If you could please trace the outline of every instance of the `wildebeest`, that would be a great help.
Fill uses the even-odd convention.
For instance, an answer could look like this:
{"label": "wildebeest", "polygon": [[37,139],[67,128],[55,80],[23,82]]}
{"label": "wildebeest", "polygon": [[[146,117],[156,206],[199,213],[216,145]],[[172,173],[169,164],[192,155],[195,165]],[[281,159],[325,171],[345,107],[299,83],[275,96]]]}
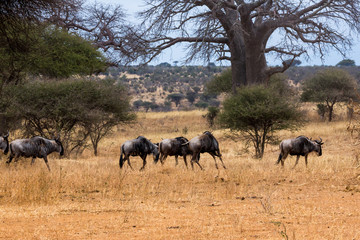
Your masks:
{"label": "wildebeest", "polygon": [[214,158],[215,164],[215,166],[218,170],[218,166],[216,160],[216,155],[220,159],[224,169],[226,169],[222,159],[222,155],[220,153],[218,141],[215,138],[209,131],[205,131],[202,135],[198,136],[197,136],[193,138],[185,144],[188,144],[189,148],[189,150],[192,154],[191,164],[193,169],[193,162],[196,162],[201,169],[203,169],[199,162],[200,157],[200,153],[204,153],[207,152]]}
{"label": "wildebeest", "polygon": [[277,164],[281,163],[282,166],[284,166],[284,162],[288,155],[288,154],[297,156],[296,162],[294,166],[295,167],[298,163],[300,156],[305,156],[305,160],[306,168],[308,163],[307,158],[309,153],[314,151],[318,153],[318,157],[322,155],[322,147],[321,147],[323,143],[321,137],[320,140],[314,140],[314,141],[304,136],[298,136],[297,138],[293,139],[289,139],[283,140],[280,144],[280,152],[279,157],[276,163]]}
{"label": "wildebeest", "polygon": [[10,143],[10,155],[8,160],[6,163],[10,163],[14,157],[16,162],[19,157],[23,157],[27,158],[32,157],[31,165],[35,162],[35,158],[43,158],[49,171],[50,169],[48,162],[47,155],[53,152],[59,152],[60,156],[64,155],[64,149],[61,142],[59,138],[49,139],[43,138],[45,137],[36,136],[29,139],[16,139]]}
{"label": "wildebeest", "polygon": [[159,154],[158,145],[154,144],[149,140],[142,136],[140,136],[135,139],[124,142],[121,147],[120,159],[119,162],[120,168],[122,168],[125,161],[127,160],[128,164],[129,165],[131,169],[133,169],[130,162],[130,156],[140,156],[143,160],[143,165],[140,170],[144,170],[146,163],[146,158],[148,154],[153,154],[154,159],[155,163],[159,158]]}
{"label": "wildebeest", "polygon": [[182,145],[188,142],[188,141],[189,140],[184,137],[175,137],[177,138],[167,139],[163,139],[159,144],[159,149],[160,155],[159,159],[162,164],[164,164],[165,160],[166,160],[167,156],[175,156],[176,164],[177,166],[178,164],[178,156],[183,156],[186,167],[188,167],[186,157],[186,155],[190,154],[188,147],[188,145]]}
{"label": "wildebeest", "polygon": [[9,143],[8,139],[9,133],[5,134],[7,135],[0,136],[0,149],[4,152],[5,156],[8,152],[9,150]]}

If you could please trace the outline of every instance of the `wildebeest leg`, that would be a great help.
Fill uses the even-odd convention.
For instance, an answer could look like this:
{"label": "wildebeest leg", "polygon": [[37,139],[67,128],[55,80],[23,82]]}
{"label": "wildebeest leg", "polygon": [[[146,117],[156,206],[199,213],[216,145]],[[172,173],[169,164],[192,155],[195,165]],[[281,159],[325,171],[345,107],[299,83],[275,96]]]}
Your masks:
{"label": "wildebeest leg", "polygon": [[199,157],[200,153],[194,153],[191,160],[192,169],[194,170],[193,163],[194,161],[199,166],[202,171],[203,169],[199,162]]}
{"label": "wildebeest leg", "polygon": [[216,156],[218,156],[221,162],[224,169],[226,169],[226,168],[223,162],[222,157],[222,156],[219,151],[217,151]]}
{"label": "wildebeest leg", "polygon": [[15,156],[15,161],[16,159],[16,158],[20,157],[16,155],[17,156],[11,155],[10,155],[8,160],[6,161],[7,165],[8,163],[9,165]]}
{"label": "wildebeest leg", "polygon": [[[163,162],[164,154],[160,153],[159,158],[159,162],[160,160],[161,164],[165,164]],[[155,163],[156,163],[156,162],[155,161]]]}
{"label": "wildebeest leg", "polygon": [[190,163],[191,163],[192,170],[194,170],[193,162],[196,157],[197,154],[195,152],[192,156]]}
{"label": "wildebeest leg", "polygon": [[199,161],[200,153],[196,154],[194,154],[192,160],[191,159],[192,163],[195,159],[195,163],[197,163],[197,165],[201,168],[199,169],[203,170],[203,168],[200,164]]}
{"label": "wildebeest leg", "polygon": [[297,155],[297,158],[295,164],[293,168],[295,168],[295,167],[298,163],[300,156],[301,155]]}
{"label": "wildebeest leg", "polygon": [[163,156],[162,154],[162,159],[160,160],[162,165],[165,163],[165,159],[166,160],[168,155],[164,154]]}
{"label": "wildebeest leg", "polygon": [[186,155],[183,156],[185,165],[188,170],[187,158],[186,160]]}
{"label": "wildebeest leg", "polygon": [[214,153],[210,153],[209,151],[209,154],[213,157],[215,164],[216,169],[218,169],[218,166],[216,161],[215,154]]}
{"label": "wildebeest leg", "polygon": [[33,165],[35,161],[35,157],[33,157],[31,163],[31,165]]}
{"label": "wildebeest leg", "polygon": [[221,162],[224,169],[226,169],[226,166],[225,166],[221,156],[219,156],[219,158]]}
{"label": "wildebeest leg", "polygon": [[279,164],[281,162],[282,158],[282,153],[280,153],[277,161],[276,164]]}
{"label": "wildebeest leg", "polygon": [[43,158],[49,171],[50,171],[50,168],[48,163],[47,156],[44,156]]}
{"label": "wildebeest leg", "polygon": [[143,165],[140,169],[140,171],[144,170],[146,164],[146,160],[147,154],[142,155],[141,157],[143,160]]}
{"label": "wildebeest leg", "polygon": [[124,162],[127,160],[129,167],[130,165],[131,170],[134,170],[131,164],[130,160],[130,156],[126,156],[124,160]]}
{"label": "wildebeest leg", "polygon": [[283,168],[284,166],[284,162],[288,155],[289,154],[284,154],[281,159],[281,164]]}
{"label": "wildebeest leg", "polygon": [[12,160],[14,157],[15,156],[10,155],[8,160],[5,162],[8,164],[10,164]]}
{"label": "wildebeest leg", "polygon": [[202,166],[200,164],[198,160],[196,162],[202,171],[203,170],[204,170]]}
{"label": "wildebeest leg", "polygon": [[307,168],[308,161],[307,157],[309,156],[307,155],[305,155],[305,163]]}
{"label": "wildebeest leg", "polygon": [[179,165],[178,164],[178,155],[175,155],[175,166]]}

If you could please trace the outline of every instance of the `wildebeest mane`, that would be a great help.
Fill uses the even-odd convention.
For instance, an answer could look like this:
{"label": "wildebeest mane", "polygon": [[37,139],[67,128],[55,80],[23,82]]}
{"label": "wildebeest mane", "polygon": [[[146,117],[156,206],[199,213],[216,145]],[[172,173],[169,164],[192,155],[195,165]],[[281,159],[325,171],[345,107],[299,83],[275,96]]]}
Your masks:
{"label": "wildebeest mane", "polygon": [[[206,135],[210,140],[211,144],[210,146],[206,146],[206,148],[209,148],[204,150],[207,151],[211,149],[212,150],[217,150],[218,148],[218,143],[216,139],[212,134],[211,132],[207,131],[206,131],[203,133],[205,137]],[[202,141],[205,141],[203,138]],[[205,144],[202,145],[205,146]]]}
{"label": "wildebeest mane", "polygon": [[175,139],[182,144],[187,143],[189,140],[186,138],[182,136],[178,137],[175,138]]}
{"label": "wildebeest mane", "polygon": [[142,136],[138,136],[137,139],[138,140],[140,141],[134,141],[136,151],[138,154],[142,154],[146,153],[146,154],[150,153],[151,149],[152,149],[151,144],[151,142],[146,138]]}

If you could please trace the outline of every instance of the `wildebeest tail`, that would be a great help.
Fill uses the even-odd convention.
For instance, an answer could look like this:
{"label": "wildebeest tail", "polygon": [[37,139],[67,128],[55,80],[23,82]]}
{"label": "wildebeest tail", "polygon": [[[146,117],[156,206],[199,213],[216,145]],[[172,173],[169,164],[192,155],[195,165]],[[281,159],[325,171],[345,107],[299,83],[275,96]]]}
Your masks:
{"label": "wildebeest tail", "polygon": [[4,153],[6,156],[9,151],[9,147],[12,145],[10,145],[8,140],[6,137],[5,140],[7,145],[5,151],[4,149]]}
{"label": "wildebeest tail", "polygon": [[124,159],[123,156],[124,155],[123,151],[124,153],[123,146],[121,146],[121,151],[120,155],[119,164],[120,168],[122,168],[124,164]]}

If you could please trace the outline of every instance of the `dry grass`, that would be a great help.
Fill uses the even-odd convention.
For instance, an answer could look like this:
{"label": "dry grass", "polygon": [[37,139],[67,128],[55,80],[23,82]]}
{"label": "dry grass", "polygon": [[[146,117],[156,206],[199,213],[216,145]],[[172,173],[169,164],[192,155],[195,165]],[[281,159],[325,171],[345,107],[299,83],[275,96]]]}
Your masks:
{"label": "dry grass", "polygon": [[[325,142],[322,158],[311,154],[307,170],[302,157],[296,169],[292,169],[296,157],[286,159],[284,170],[274,164],[278,155],[278,146],[268,146],[263,160],[254,160],[249,153],[244,152],[242,143],[231,141],[221,129],[212,131],[219,141],[224,161],[228,169],[216,171],[211,155],[202,155],[201,162],[206,171],[186,169],[181,158],[176,168],[174,158],[170,156],[164,166],[153,164],[152,157],[148,156],[148,164],[144,172],[131,171],[126,164],[122,171],[118,167],[119,149],[122,142],[143,135],[157,143],[162,138],[174,137],[182,135],[190,139],[208,129],[205,120],[202,116],[204,112],[193,111],[189,112],[154,113],[140,114],[137,125],[119,127],[117,132],[102,143],[99,157],[93,157],[90,150],[77,159],[57,159],[54,155],[50,162],[52,172],[48,172],[43,161],[38,159],[34,166],[30,166],[30,159],[25,159],[7,167],[3,158],[0,167],[0,239],[360,239],[360,217],[358,211],[360,200],[360,186],[359,151],[346,131],[346,122],[324,123],[317,122],[307,124],[298,132],[283,131],[278,134],[280,138],[294,137],[301,134],[316,138],[320,135]],[[140,158],[134,157],[132,163],[138,170],[142,164]]]}

